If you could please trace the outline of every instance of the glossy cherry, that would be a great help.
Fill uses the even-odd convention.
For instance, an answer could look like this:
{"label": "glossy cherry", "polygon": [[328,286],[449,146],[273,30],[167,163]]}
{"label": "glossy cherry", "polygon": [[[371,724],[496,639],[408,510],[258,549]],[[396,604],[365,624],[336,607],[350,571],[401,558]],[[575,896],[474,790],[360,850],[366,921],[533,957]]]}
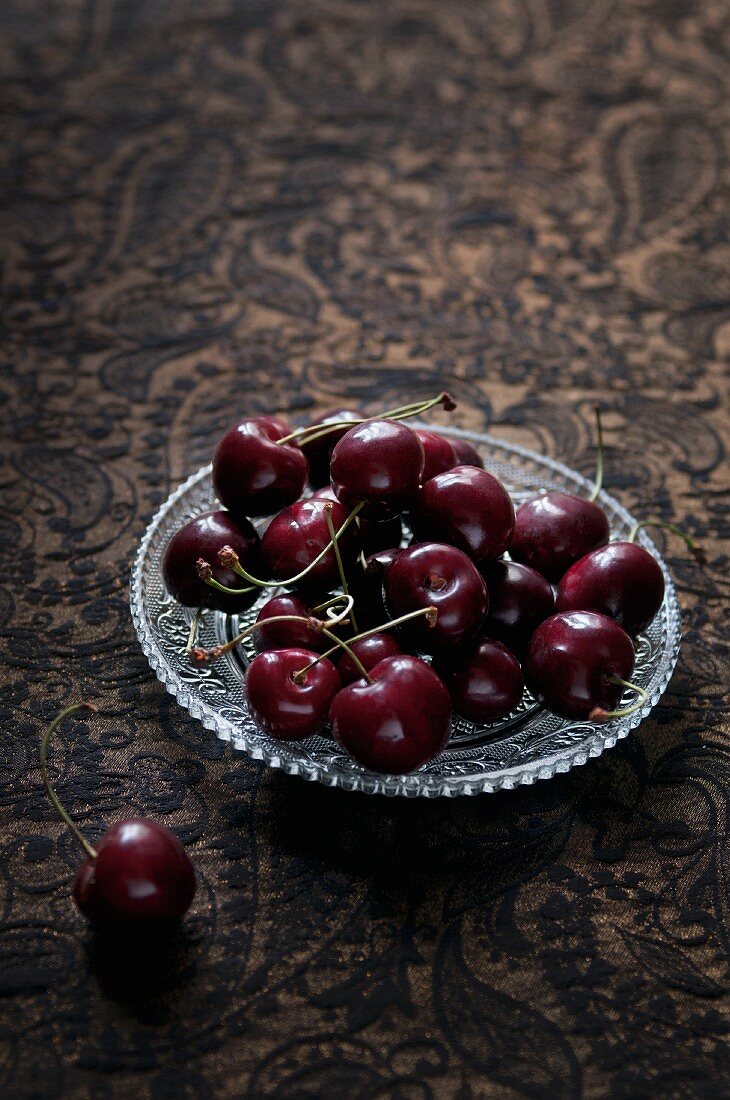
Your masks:
{"label": "glossy cherry", "polygon": [[322,652],[329,648],[331,643],[321,632],[304,622],[285,621],[269,622],[270,619],[281,616],[296,616],[306,619],[312,616],[311,612],[296,594],[281,594],[271,598],[261,607],[256,620],[256,628],[253,634],[254,645],[258,653],[276,649],[301,648]]}
{"label": "glossy cherry", "polygon": [[441,680],[426,663],[416,657],[401,655],[383,659],[370,671],[371,683],[361,679],[342,689],[335,697],[331,705],[329,718],[335,738],[360,764],[377,772],[387,774],[405,774],[420,767],[442,751],[449,738],[451,726],[451,705],[449,695]]}
{"label": "glossy cherry", "polygon": [[624,688],[611,680],[612,675],[628,681],[633,670],[635,657],[632,643],[627,633],[611,618],[589,611],[571,611],[555,614],[539,625],[530,642],[525,667],[525,675],[528,686],[538,700],[558,715],[574,719],[588,719],[596,708],[611,712],[621,698]]}
{"label": "glossy cherry", "polygon": [[213,578],[227,587],[239,589],[248,587],[247,582],[219,562],[218,553],[227,544],[235,550],[244,568],[255,573],[259,566],[260,548],[259,536],[249,521],[244,518],[236,521],[228,511],[220,510],[204,513],[187,522],[172,536],[163,556],[162,575],[166,587],[171,596],[184,606],[212,608],[231,612],[244,610],[252,605],[259,593],[256,589],[237,596],[232,596],[212,588],[199,578],[195,562],[202,558],[211,565]]}
{"label": "glossy cherry", "polygon": [[418,489],[423,473],[425,457],[422,444],[415,432],[404,424],[396,421],[375,419],[356,426],[349,430],[335,446],[331,461],[331,481],[336,497],[349,508],[362,501],[377,506],[381,515],[399,511]]}
{"label": "glossy cherry", "polygon": [[478,562],[497,557],[503,553],[509,544],[514,524],[514,509],[508,492],[498,479],[486,471],[473,466],[457,466],[425,483],[413,502],[410,514],[413,533],[419,540],[432,539],[454,545]]}
{"label": "glossy cherry", "polygon": [[542,621],[554,613],[555,601],[552,587],[543,576],[527,566],[518,563],[499,560],[484,564],[482,574],[486,582],[489,595],[489,610],[484,626],[485,633],[501,641],[518,656],[522,654],[533,632]]}
{"label": "glossy cherry", "polygon": [[[348,643],[349,648],[353,651],[364,668],[369,671],[382,660],[386,658],[399,655],[402,651],[393,634],[385,632],[371,635],[365,638],[355,640]],[[362,673],[349,653],[344,650],[336,661],[336,666],[345,685],[356,681],[362,678]]]}
{"label": "glossy cherry", "polygon": [[[317,659],[319,654],[312,650],[293,647],[286,649],[268,651],[260,654],[251,662],[246,675],[246,691],[251,715],[267,733],[278,740],[299,740],[317,733],[326,723],[330,704],[342,685],[340,674],[328,658]],[[301,679],[297,674],[311,664]]]}
{"label": "glossy cherry", "polygon": [[436,623],[430,626],[426,620],[417,620],[402,627],[402,635],[410,645],[424,652],[432,653],[458,642],[476,632],[481,626],[488,608],[488,597],[485,583],[473,563],[464,553],[453,546],[433,542],[418,544],[402,550],[388,567],[384,580],[386,606],[394,618],[430,606],[436,607],[438,614]]}
{"label": "glossy cherry", "polygon": [[446,471],[457,465],[457,459],[451,441],[438,433],[429,429],[416,428],[415,432],[422,444],[424,451],[424,468],[421,480],[423,484],[438,474]]}
{"label": "glossy cherry", "polygon": [[592,501],[571,494],[555,491],[536,498],[520,506],[516,513],[514,531],[509,547],[510,557],[535,569],[550,581],[557,582],[571,565],[590,551],[607,543],[610,535],[608,519],[599,505]]}
{"label": "glossy cherry", "polygon": [[635,636],[649,625],[662,605],[665,589],[664,575],[655,558],[643,547],[632,542],[621,541],[596,549],[577,561],[563,576],[557,590],[556,607],[558,611],[584,610],[598,612],[615,620],[628,634]]}
{"label": "glossy cherry", "polygon": [[460,437],[449,437],[456,457],[456,465],[470,465],[482,468],[485,466],[482,458],[475,446],[469,441]]}
{"label": "glossy cherry", "polygon": [[[307,459],[309,466],[309,482],[313,487],[318,488],[330,484],[330,463],[332,452],[337,442],[345,435],[349,428],[345,426],[320,437],[301,444],[301,448]],[[328,411],[313,421],[309,427],[324,426],[341,421],[355,421],[361,418],[358,413],[346,408],[336,408]]]}
{"label": "glossy cherry", "polygon": [[235,425],[222,437],[216,450],[213,463],[213,484],[217,495],[226,508],[238,516],[260,516],[273,513],[297,500],[306,484],[308,473],[307,459],[296,442],[276,443],[287,436],[287,425],[273,417],[256,417],[246,419]]}
{"label": "glossy cherry", "polygon": [[156,822],[140,818],[130,818],[114,823],[105,833],[96,846],[96,857],[85,860],[77,873],[74,884],[74,898],[81,912],[97,924],[143,925],[147,927],[179,919],[188,910],[196,889],[195,874],[186,850],[175,835]]}
{"label": "glossy cherry", "polygon": [[482,639],[469,646],[459,646],[447,651],[434,662],[434,669],[440,675],[449,691],[455,711],[467,719],[476,722],[492,722],[510,713],[520,702],[525,687],[519,663],[513,653],[501,643],[492,639]]}
{"label": "glossy cherry", "polygon": [[[269,578],[286,582],[310,565],[332,540],[326,516],[329,509],[335,532],[347,521],[348,513],[341,503],[314,498],[309,498],[290,505],[273,518],[264,533],[261,544],[262,568]],[[309,590],[328,590],[339,583],[339,571],[334,550],[330,549],[298,585]],[[346,566],[353,562],[357,553],[357,535],[354,520],[342,534],[338,543],[343,562]]]}

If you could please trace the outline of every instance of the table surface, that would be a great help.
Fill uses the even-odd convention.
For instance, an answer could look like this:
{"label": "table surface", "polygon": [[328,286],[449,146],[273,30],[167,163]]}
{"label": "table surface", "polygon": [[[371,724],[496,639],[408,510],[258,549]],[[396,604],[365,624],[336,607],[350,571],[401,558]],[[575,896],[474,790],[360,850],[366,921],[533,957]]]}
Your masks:
{"label": "table surface", "polygon": [[[727,684],[727,354],[730,349],[726,156],[730,20],[721,0],[529,0],[270,3],[266,1],[15,3],[0,13],[3,281],[0,645],[3,657],[1,806],[0,1073],[4,1096],[205,1100],[249,1096],[372,1098],[712,1097],[728,1094],[728,748],[724,698]],[[676,577],[687,630],[677,671],[661,704],[638,733],[599,760],[536,787],[456,802],[401,802],[331,791],[263,769],[215,740],[171,701],[145,665],[130,623],[126,584],[134,550],[151,515],[176,483],[208,459],[218,434],[239,415],[275,410],[302,419],[343,401],[373,411],[445,387],[458,398],[457,425],[488,429],[590,472],[593,402],[605,409],[608,488],[636,513],[678,522],[704,542],[710,564],[702,571],[674,540],[660,540]],[[38,781],[37,746],[44,723],[65,701],[96,698],[102,714],[64,726],[52,758],[59,791],[90,839],[121,815],[150,814],[179,832],[200,872],[199,894],[181,933],[160,950],[96,940],[69,902],[78,849],[56,819]]]}

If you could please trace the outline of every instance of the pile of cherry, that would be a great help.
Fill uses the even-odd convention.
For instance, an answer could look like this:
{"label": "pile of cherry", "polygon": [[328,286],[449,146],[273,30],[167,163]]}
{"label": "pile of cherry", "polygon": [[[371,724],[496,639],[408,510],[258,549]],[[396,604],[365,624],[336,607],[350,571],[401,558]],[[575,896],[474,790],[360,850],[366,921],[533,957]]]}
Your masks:
{"label": "pile of cherry", "polygon": [[[447,393],[437,397],[366,419],[349,410],[336,410],[296,432],[277,417],[261,416],[240,421],[221,438],[213,463],[213,485],[223,508],[191,519],[172,537],[164,555],[163,576],[168,592],[182,604],[196,609],[188,648],[192,661],[212,661],[251,634],[257,654],[246,671],[246,688],[251,713],[272,737],[288,741],[309,737],[329,725],[336,740],[357,762],[379,773],[404,774],[419,768],[442,751],[451,735],[452,710],[474,723],[492,723],[515,710],[526,684],[538,701],[557,714],[572,719],[608,720],[641,707],[647,694],[630,683],[635,657],[633,638],[648,626],[662,604],[665,584],[655,557],[632,540],[609,543],[609,522],[598,502],[603,464],[600,418],[597,481],[590,499],[552,491],[514,508],[506,487],[484,467],[472,444],[402,422],[435,406],[455,407]],[[241,613],[268,589],[278,590],[260,609],[256,622],[227,644],[206,651],[194,646],[197,624],[204,608]],[[634,689],[637,700],[623,710],[615,709],[626,689]],[[260,538],[250,519],[273,515]],[[414,538],[402,548],[404,516]]]}

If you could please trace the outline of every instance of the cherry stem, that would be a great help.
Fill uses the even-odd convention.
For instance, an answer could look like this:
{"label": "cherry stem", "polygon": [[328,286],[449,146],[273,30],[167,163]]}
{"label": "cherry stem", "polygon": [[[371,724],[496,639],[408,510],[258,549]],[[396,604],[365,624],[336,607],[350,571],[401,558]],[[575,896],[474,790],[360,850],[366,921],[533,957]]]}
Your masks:
{"label": "cherry stem", "polygon": [[698,545],[694,539],[677,526],[663,521],[646,521],[635,524],[630,533],[627,540],[630,544],[634,542],[640,530],[646,527],[654,527],[668,530],[682,539],[685,543],[693,556],[698,563],[703,566],[707,564],[707,560],[704,550]]}
{"label": "cherry stem", "polygon": [[98,853],[88,842],[61,803],[49,776],[47,765],[47,756],[50,741],[60,723],[70,716],[83,709],[96,713],[97,708],[91,703],[87,702],[71,705],[60,712],[46,729],[42,738],[40,748],[40,765],[43,782],[52,804],[61,818],[80,843],[90,858],[96,859]]}
{"label": "cherry stem", "polygon": [[[283,622],[292,622],[303,623],[315,631],[326,633],[326,626],[336,626],[345,621],[352,608],[353,600],[350,596],[345,597],[339,596],[335,600],[345,599],[345,606],[339,614],[324,621],[313,617],[290,615],[271,616],[261,621],[253,623],[227,642],[218,645],[208,650],[199,648],[190,650],[190,655],[200,663],[212,662],[227,652],[229,652],[259,628],[270,623]],[[330,600],[329,605],[336,601]]]}
{"label": "cherry stem", "polygon": [[399,420],[422,414],[439,404],[448,411],[452,411],[456,406],[450,395],[444,391],[435,397],[430,399],[405,405],[368,417],[358,419],[337,421],[324,426],[318,425],[310,425],[296,430],[289,435],[277,440],[277,444],[284,444],[295,438],[299,444],[312,442],[344,427],[350,428],[374,419],[382,419]]}
{"label": "cherry stem", "polygon": [[191,624],[185,649],[186,654],[191,654],[195,645],[199,623],[203,613],[203,608],[198,608],[193,617]]}
{"label": "cherry stem", "polygon": [[[358,634],[346,641],[349,647],[355,642],[389,630],[413,619],[424,616],[428,618],[430,626],[435,624],[439,612],[435,606],[430,606],[407,614]],[[303,675],[323,658],[328,657],[335,653],[339,646],[333,646],[307,665],[295,675]]]}
{"label": "cherry stem", "polygon": [[622,717],[628,716],[634,713],[648,702],[649,696],[647,691],[635,684],[625,680],[615,674],[605,676],[605,681],[619,685],[638,694],[637,700],[628,707],[607,711],[600,707],[595,707],[589,716],[592,721],[603,722]]}
{"label": "cherry stem", "polygon": [[[323,626],[321,632],[332,641],[337,644],[328,651],[329,654],[334,653],[338,648],[344,650],[351,658],[364,679],[369,683],[373,683],[374,681],[360,660],[351,648],[349,644],[340,639],[333,633]],[[291,679],[298,684],[302,682],[307,672],[323,658],[327,654],[323,654],[302,669],[292,673]]]}
{"label": "cherry stem", "polygon": [[593,406],[595,415],[597,434],[596,470],[594,487],[588,501],[594,502],[598,497],[602,488],[604,472],[604,446],[600,406],[596,404]]}
{"label": "cherry stem", "polygon": [[[326,520],[339,573],[342,588],[345,596],[349,596],[349,590],[340,551],[338,540],[336,535],[332,518],[332,504],[326,503],[324,508]],[[353,606],[350,616],[353,629],[357,632],[359,628],[357,624]]]}
{"label": "cherry stem", "polygon": [[[264,588],[290,586],[305,578],[325,557],[336,546],[339,539],[355,519],[366,503],[362,500],[353,509],[337,531],[332,534],[331,540],[309,564],[305,569],[293,577],[271,581],[264,581],[249,574],[240,564],[237,554],[230,546],[223,547],[219,553],[220,562],[252,585]],[[239,590],[228,588],[219,584],[210,575],[203,575],[199,567],[199,576],[209,585],[229,594],[235,595],[252,590],[243,588]]]}

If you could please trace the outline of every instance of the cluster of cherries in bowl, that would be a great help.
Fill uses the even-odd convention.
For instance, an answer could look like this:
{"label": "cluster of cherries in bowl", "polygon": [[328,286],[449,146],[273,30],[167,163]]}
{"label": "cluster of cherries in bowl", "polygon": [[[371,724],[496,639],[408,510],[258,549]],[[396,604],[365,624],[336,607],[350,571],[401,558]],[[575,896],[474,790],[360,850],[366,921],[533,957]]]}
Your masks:
{"label": "cluster of cherries in bowl", "polygon": [[[170,595],[195,611],[188,648],[193,661],[211,661],[252,634],[257,653],[246,672],[249,709],[263,730],[276,739],[301,740],[329,727],[340,745],[361,765],[384,774],[408,774],[444,750],[452,730],[452,711],[478,724],[493,723],[516,709],[526,685],[541,705],[566,718],[605,721],[642,705],[647,694],[630,683],[635,657],[633,638],[648,626],[664,601],[664,576],[656,559],[633,539],[611,543],[608,519],[597,502],[602,471],[600,428],[598,474],[591,500],[563,492],[547,492],[515,508],[505,485],[483,467],[481,456],[470,443],[402,422],[435,406],[454,407],[448,394],[366,418],[341,408],[295,431],[277,417],[255,416],[233,426],[220,441],[213,461],[213,484],[222,508],[191,519],[171,538],[163,558],[163,578]],[[196,625],[205,607],[235,613],[250,608],[265,590],[277,590],[260,608],[256,622],[225,644],[206,651],[195,646]],[[616,709],[625,690],[634,688],[639,699],[624,710]],[[271,516],[260,537],[251,520]],[[404,517],[413,538],[403,547]]]}

